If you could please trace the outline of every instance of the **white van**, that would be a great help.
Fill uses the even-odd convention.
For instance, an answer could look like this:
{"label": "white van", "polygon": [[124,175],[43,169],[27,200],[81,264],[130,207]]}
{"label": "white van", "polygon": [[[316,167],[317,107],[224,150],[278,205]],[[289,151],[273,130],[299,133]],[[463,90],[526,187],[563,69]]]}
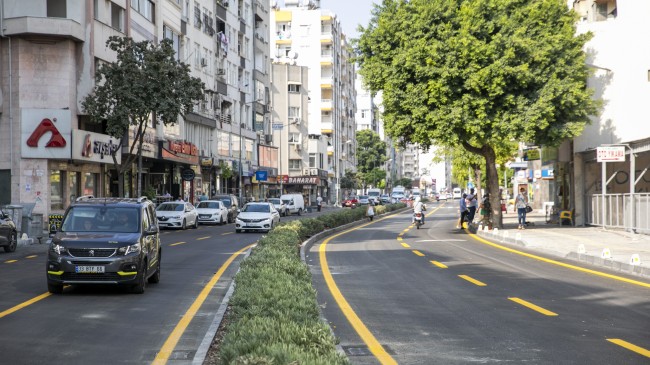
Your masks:
{"label": "white van", "polygon": [[286,207],[287,214],[296,214],[301,215],[305,208],[304,197],[300,194],[283,194],[280,198],[284,203]]}
{"label": "white van", "polygon": [[452,198],[455,199],[460,199],[462,196],[462,192],[460,188],[454,188],[452,192]]}
{"label": "white van", "polygon": [[381,190],[377,188],[371,188],[373,189],[368,189],[367,194],[369,198],[373,200],[375,205],[380,204],[381,200],[380,199],[381,194]]}

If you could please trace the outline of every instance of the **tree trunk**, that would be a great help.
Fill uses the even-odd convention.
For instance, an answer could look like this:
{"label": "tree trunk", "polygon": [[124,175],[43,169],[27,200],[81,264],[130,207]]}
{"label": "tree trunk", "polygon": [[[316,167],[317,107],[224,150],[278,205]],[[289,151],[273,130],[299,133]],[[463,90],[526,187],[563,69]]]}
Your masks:
{"label": "tree trunk", "polygon": [[485,146],[478,148],[473,146],[467,142],[463,141],[462,144],[467,151],[478,154],[484,157],[486,165],[486,179],[490,196],[491,214],[493,226],[494,227],[501,229],[503,224],[502,221],[502,215],[500,202],[500,198],[498,193],[499,189],[499,185],[498,174],[496,166],[496,154],[494,150],[491,146]]}

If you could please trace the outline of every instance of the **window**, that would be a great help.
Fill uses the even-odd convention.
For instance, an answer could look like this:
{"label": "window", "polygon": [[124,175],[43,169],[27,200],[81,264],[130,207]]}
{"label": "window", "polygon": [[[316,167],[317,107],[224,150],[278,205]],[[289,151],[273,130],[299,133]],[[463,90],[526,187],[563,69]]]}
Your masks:
{"label": "window", "polygon": [[290,159],[289,162],[289,169],[292,170],[300,170],[301,168],[301,164],[302,160],[300,159]]}
{"label": "window", "polygon": [[140,14],[153,23],[155,23],[154,19],[155,9],[155,3],[151,0],[132,0],[131,7],[135,10]]}
{"label": "window", "polygon": [[291,118],[295,118],[300,117],[300,107],[289,107],[288,112],[288,117]]}
{"label": "window", "polygon": [[63,198],[63,184],[62,177],[65,175],[62,175],[60,170],[52,170],[50,174],[50,208],[53,210],[60,210],[64,209]]}
{"label": "window", "polygon": [[114,3],[111,2],[111,27],[121,32],[125,31],[124,30],[124,9]]}
{"label": "window", "polygon": [[361,118],[367,118],[369,115],[369,111],[368,109],[364,109],[362,110],[361,111]]}
{"label": "window", "polygon": [[173,48],[175,52],[175,58],[178,62],[180,59],[180,35],[168,26],[164,24],[163,29],[163,38],[172,40],[173,44]]}
{"label": "window", "polygon": [[201,16],[201,11],[198,3],[196,1],[194,4],[194,25],[196,28],[201,29],[201,23],[202,25]]}
{"label": "window", "polygon": [[289,133],[288,140],[289,143],[293,143],[296,144],[300,143],[300,133],[291,132],[293,133]]}
{"label": "window", "polygon": [[316,154],[314,153],[310,153],[309,156],[309,167],[317,167],[316,164]]}
{"label": "window", "polygon": [[291,93],[300,93],[300,86],[302,85],[294,84],[288,84],[288,92]]}
{"label": "window", "polygon": [[98,178],[98,174],[92,173],[84,173],[83,178],[84,178],[82,195],[88,195],[97,196],[97,190],[96,190]]}
{"label": "window", "polygon": [[47,17],[60,18],[67,18],[66,4],[66,0],[47,0]]}

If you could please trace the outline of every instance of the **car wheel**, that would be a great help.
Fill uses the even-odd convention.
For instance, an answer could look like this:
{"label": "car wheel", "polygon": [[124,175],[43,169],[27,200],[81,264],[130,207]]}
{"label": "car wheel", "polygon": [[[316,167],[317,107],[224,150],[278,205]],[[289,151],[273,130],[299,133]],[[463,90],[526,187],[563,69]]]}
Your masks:
{"label": "car wheel", "polygon": [[48,291],[53,294],[62,294],[63,290],[63,285],[59,284],[48,283],[47,285],[48,287]]}
{"label": "car wheel", "polygon": [[156,271],[152,276],[148,278],[148,282],[151,283],[157,283],[160,281],[161,269],[160,258],[160,254],[159,252],[157,265],[156,270]]}
{"label": "car wheel", "polygon": [[194,226],[193,227],[194,229],[198,229],[199,224],[198,222],[198,218],[195,218]]}
{"label": "car wheel", "polygon": [[140,275],[138,276],[137,283],[132,286],[131,291],[132,293],[137,294],[142,294],[145,292],[146,282],[146,263],[145,261],[141,267],[142,269]]}
{"label": "car wheel", "polygon": [[10,241],[7,246],[4,247],[5,252],[13,252],[16,250],[17,246],[17,232],[12,232],[10,237]]}
{"label": "car wheel", "polygon": [[186,220],[184,219],[182,223],[181,229],[184,230],[186,230]]}
{"label": "car wheel", "polygon": [[298,209],[298,211],[297,215],[300,216],[302,215],[302,209]]}
{"label": "car wheel", "polygon": [[219,225],[223,225],[224,223],[223,216],[221,215],[220,214]]}
{"label": "car wheel", "polygon": [[236,233],[241,233],[241,230],[240,229],[236,229]]}

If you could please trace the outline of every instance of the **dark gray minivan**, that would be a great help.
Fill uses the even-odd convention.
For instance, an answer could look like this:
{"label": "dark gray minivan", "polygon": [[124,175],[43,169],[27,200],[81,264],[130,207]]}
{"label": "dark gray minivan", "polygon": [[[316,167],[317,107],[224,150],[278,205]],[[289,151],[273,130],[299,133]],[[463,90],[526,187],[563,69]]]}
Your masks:
{"label": "dark gray minivan", "polygon": [[49,245],[46,272],[49,292],[57,294],[62,293],[64,285],[77,285],[102,284],[126,286],[134,293],[143,293],[147,282],[156,284],[160,279],[160,267],[161,249],[159,231],[154,204],[145,197],[137,198],[91,198],[85,197],[79,199],[66,210],[60,229],[52,237]]}

